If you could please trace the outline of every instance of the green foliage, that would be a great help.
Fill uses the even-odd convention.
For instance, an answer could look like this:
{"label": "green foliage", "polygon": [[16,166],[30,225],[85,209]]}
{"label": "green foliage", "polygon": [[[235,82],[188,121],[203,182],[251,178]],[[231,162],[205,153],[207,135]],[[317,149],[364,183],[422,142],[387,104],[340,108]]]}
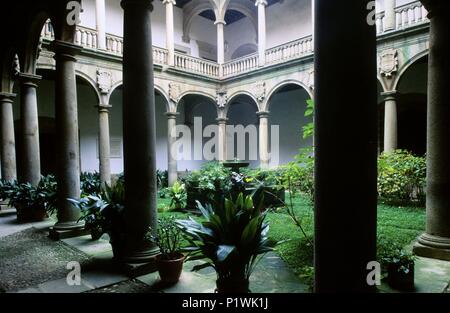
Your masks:
{"label": "green foliage", "polygon": [[157,185],[158,189],[168,188],[168,172],[166,169],[165,171],[161,170],[157,170]]}
{"label": "green foliage", "polygon": [[414,265],[416,258],[413,253],[409,252],[404,249],[402,245],[395,241],[386,239],[387,238],[383,236],[379,236],[377,243],[377,257],[379,261],[382,266],[383,271],[382,272],[386,275],[388,267],[391,265],[395,265],[398,271],[403,273],[408,274],[412,265]]}
{"label": "green foliage", "polygon": [[422,205],[425,201],[426,173],[426,158],[415,156],[406,151],[398,150],[392,153],[385,153],[381,155],[378,161],[378,189],[379,197],[383,200],[390,203],[405,202],[418,202]]}
{"label": "green foliage", "polygon": [[184,232],[191,246],[188,250],[191,254],[190,260],[204,259],[207,263],[195,267],[194,271],[200,270],[207,267],[213,267],[216,271],[219,280],[225,281],[230,280],[236,281],[249,279],[261,255],[273,250],[276,243],[268,239],[269,225],[265,222],[266,216],[259,207],[255,207],[251,197],[245,197],[240,193],[235,203],[226,198],[224,207],[214,210],[209,204],[205,206],[198,204],[205,221],[200,223],[192,219],[186,220],[178,220],[178,224]]}
{"label": "green foliage", "polygon": [[2,200],[9,200],[9,206],[14,207],[20,210],[46,210],[50,215],[56,212],[57,206],[57,184],[54,176],[50,175],[49,176],[43,177],[37,187],[34,186],[28,183],[24,183],[20,184],[16,182],[2,182],[0,185],[1,190],[0,192]]}
{"label": "green foliage", "polygon": [[167,260],[178,259],[181,250],[182,236],[182,231],[178,226],[176,222],[175,217],[171,216],[172,217],[163,217],[158,220],[157,234],[155,235],[152,234],[152,230],[150,229],[146,237],[146,239],[152,242],[158,246],[160,250],[162,257]]}
{"label": "green foliage", "polygon": [[200,171],[194,171],[182,180],[188,192],[194,192],[198,194],[202,194],[204,198],[208,199],[211,203],[215,201],[217,194],[227,194],[231,191],[232,185],[230,178],[231,176],[231,171],[218,162],[209,162],[202,167]]}
{"label": "green foliage", "polygon": [[[315,137],[314,136],[314,122],[311,122],[309,123],[303,127],[303,139],[307,139]],[[306,117],[314,117],[315,104],[313,100],[312,101],[311,99],[306,101],[307,105],[307,108],[304,115]]]}
{"label": "green foliage", "polygon": [[123,215],[124,210],[125,194],[124,186],[120,181],[113,187],[105,186],[98,195],[88,195],[79,200],[77,199],[67,199],[72,205],[80,210],[82,214],[80,220],[84,221],[86,225],[86,229],[93,231],[99,235],[99,236],[93,239],[98,239],[102,234],[107,233],[110,235],[111,239],[116,235],[122,231]]}
{"label": "green foliage", "polygon": [[169,205],[170,210],[179,211],[180,211],[186,208],[187,203],[187,194],[185,189],[185,185],[180,183],[178,180],[169,190],[168,193],[169,193],[169,197],[171,200],[170,207]]}
{"label": "green foliage", "polygon": [[84,195],[97,195],[101,192],[102,184],[100,177],[100,174],[96,172],[94,173],[83,172],[80,177],[80,181],[81,193]]}

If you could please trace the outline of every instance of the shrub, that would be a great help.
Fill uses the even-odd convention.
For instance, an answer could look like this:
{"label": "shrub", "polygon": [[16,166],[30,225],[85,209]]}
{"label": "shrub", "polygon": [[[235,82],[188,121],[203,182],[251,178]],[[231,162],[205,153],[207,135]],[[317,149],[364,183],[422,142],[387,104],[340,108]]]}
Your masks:
{"label": "shrub", "polygon": [[80,185],[82,194],[87,195],[97,195],[101,192],[102,184],[100,177],[100,174],[96,172],[95,173],[91,173],[83,172],[85,173],[81,173],[80,180]]}
{"label": "shrub", "polygon": [[169,197],[171,200],[170,206],[170,210],[173,210],[180,211],[186,208],[187,202],[186,204],[187,196],[185,188],[185,185],[177,181],[170,189],[169,187]]}
{"label": "shrub", "polygon": [[182,237],[182,233],[181,228],[179,228],[174,217],[166,217],[158,219],[157,235],[153,235],[151,228],[145,238],[157,245],[163,258],[166,260],[178,259],[181,249]]}
{"label": "shrub", "polygon": [[406,151],[398,150],[392,153],[385,153],[381,155],[378,161],[378,193],[380,198],[385,201],[393,203],[402,202],[417,202],[421,204],[425,203],[426,171],[426,158],[415,156]]}
{"label": "shrub", "polygon": [[168,173],[167,169],[166,171],[161,170],[157,170],[157,185],[158,189],[163,189],[168,187]]}

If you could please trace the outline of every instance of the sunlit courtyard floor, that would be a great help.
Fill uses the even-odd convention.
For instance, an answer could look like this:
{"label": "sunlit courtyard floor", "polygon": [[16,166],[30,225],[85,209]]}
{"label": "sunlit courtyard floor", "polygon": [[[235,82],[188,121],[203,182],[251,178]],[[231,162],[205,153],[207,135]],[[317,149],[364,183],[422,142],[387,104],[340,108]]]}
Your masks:
{"label": "sunlit courtyard floor", "polygon": [[[131,279],[118,270],[112,261],[112,252],[107,236],[96,242],[91,240],[89,236],[66,239],[58,244],[46,238],[47,228],[55,222],[50,219],[43,222],[31,224],[17,224],[14,210],[2,210],[0,214],[0,250],[9,244],[9,248],[2,252],[0,259],[0,292],[39,293],[81,293],[86,292],[103,293],[212,293],[215,289],[215,274],[213,270],[207,269],[195,273],[190,271],[198,262],[187,262],[179,283],[173,286],[161,286],[158,274],[154,273]],[[296,273],[280,256],[283,251],[266,255],[257,268],[251,280],[250,290],[255,293],[306,293],[311,292],[308,283],[299,277]],[[416,265],[416,292],[425,293],[450,293],[450,262],[418,258]],[[80,286],[68,286],[66,276],[70,271],[66,269],[67,262],[76,261],[82,263],[82,280]],[[380,288],[380,292],[397,293],[384,283]],[[29,239],[24,235],[31,235],[40,240]],[[7,275],[1,275],[1,271],[9,271]],[[31,272],[42,271],[41,276]],[[276,224],[272,217],[268,219]],[[7,278],[11,281],[2,281]],[[16,241],[18,246],[13,246]]]}

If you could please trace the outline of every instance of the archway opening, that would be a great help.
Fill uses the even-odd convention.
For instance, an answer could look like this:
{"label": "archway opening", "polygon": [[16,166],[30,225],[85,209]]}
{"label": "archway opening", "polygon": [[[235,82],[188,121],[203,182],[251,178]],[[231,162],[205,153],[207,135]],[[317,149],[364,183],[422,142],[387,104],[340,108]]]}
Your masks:
{"label": "archway opening", "polygon": [[250,162],[251,167],[255,167],[259,166],[259,121],[257,115],[258,107],[254,100],[249,96],[244,94],[234,97],[230,102],[227,117],[228,119],[227,124],[230,131],[232,126],[234,128],[234,132],[227,132],[227,159],[232,160],[236,158],[245,161]]}
{"label": "archway opening", "polygon": [[313,121],[312,117],[306,117],[305,114],[307,107],[307,101],[311,99],[310,95],[303,87],[298,84],[293,83],[289,83],[279,87],[271,96],[268,103],[268,111],[270,112],[269,123],[269,137],[271,160],[270,167],[276,167],[294,161],[301,149],[313,146],[313,138],[303,138],[303,128]]}
{"label": "archway opening", "polygon": [[[216,105],[213,99],[203,95],[193,94],[187,94],[180,101],[177,110],[179,114],[177,120],[177,126],[185,126],[185,131],[189,130],[190,134],[179,134],[178,140],[183,140],[186,144],[179,148],[178,153],[179,159],[177,168],[181,171],[190,171],[200,169],[205,162],[217,160],[217,149],[218,139],[217,118],[218,118]],[[210,131],[215,129],[215,133]],[[190,139],[185,137],[190,135]]]}
{"label": "archway opening", "polygon": [[427,94],[428,72],[428,56],[424,56],[418,60],[408,68],[400,79],[397,89],[399,93],[397,101],[398,111],[398,148],[407,150],[417,155],[423,155],[426,153],[427,133]]}

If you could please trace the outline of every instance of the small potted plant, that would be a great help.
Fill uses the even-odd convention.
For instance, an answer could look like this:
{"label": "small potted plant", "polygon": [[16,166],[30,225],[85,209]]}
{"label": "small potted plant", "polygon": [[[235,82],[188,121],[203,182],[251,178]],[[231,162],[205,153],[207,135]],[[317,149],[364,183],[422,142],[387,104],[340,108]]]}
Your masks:
{"label": "small potted plant", "polygon": [[175,211],[181,211],[185,209],[187,204],[186,202],[187,198],[186,190],[185,189],[185,185],[177,181],[170,189],[169,187],[169,197],[171,200],[170,206],[170,210]]}
{"label": "small potted plant", "polygon": [[205,205],[197,204],[205,220],[202,224],[191,219],[176,222],[184,232],[186,238],[190,244],[188,249],[192,253],[188,258],[193,260],[204,259],[207,263],[194,267],[194,272],[209,267],[214,268],[217,274],[217,293],[250,293],[249,280],[261,256],[268,252],[272,251],[276,244],[268,238],[269,225],[265,222],[266,214],[261,211],[262,202],[259,207],[254,206],[251,195],[246,197],[241,192],[235,201],[226,198],[224,207],[219,206],[214,210],[210,204]]}
{"label": "small potted plant", "polygon": [[185,257],[181,252],[181,244],[182,234],[181,230],[177,225],[174,217],[167,217],[158,219],[158,226],[157,233],[155,236],[150,229],[147,238],[159,247],[160,253],[157,257],[157,265],[161,281],[166,284],[175,284],[179,281],[183,268]]}
{"label": "small potted plant", "polygon": [[407,252],[397,245],[391,243],[388,247],[385,247],[380,256],[384,271],[387,275],[387,283],[393,288],[402,291],[413,291],[415,288],[415,262],[416,258],[411,252]]}

